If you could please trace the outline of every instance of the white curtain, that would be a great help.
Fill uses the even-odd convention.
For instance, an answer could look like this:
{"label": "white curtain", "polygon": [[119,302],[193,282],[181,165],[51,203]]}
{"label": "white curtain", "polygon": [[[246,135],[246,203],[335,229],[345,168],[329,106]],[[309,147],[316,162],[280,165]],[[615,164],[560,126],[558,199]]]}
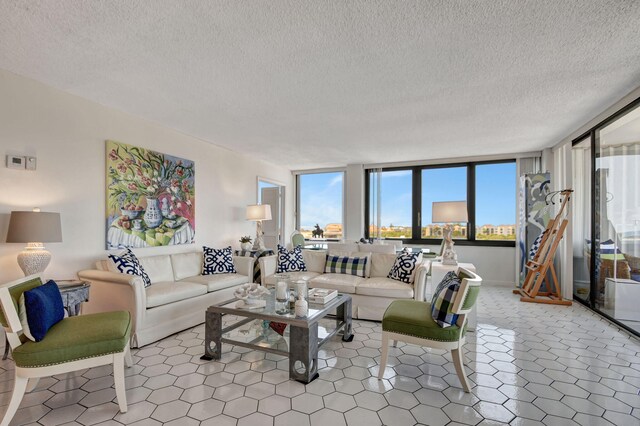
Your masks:
{"label": "white curtain", "polygon": [[634,142],[617,145],[603,146],[600,157],[597,161],[597,166],[601,171],[601,196],[603,209],[601,213],[601,239],[613,239],[622,252],[640,258],[640,142]]}

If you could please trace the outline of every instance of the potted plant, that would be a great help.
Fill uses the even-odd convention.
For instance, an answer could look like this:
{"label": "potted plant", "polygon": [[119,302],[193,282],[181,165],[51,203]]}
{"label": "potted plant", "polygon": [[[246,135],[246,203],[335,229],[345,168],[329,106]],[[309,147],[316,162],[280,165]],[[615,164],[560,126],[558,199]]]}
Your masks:
{"label": "potted plant", "polygon": [[247,236],[243,236],[239,240],[241,244],[241,249],[245,251],[248,251],[252,249],[252,241],[251,237]]}

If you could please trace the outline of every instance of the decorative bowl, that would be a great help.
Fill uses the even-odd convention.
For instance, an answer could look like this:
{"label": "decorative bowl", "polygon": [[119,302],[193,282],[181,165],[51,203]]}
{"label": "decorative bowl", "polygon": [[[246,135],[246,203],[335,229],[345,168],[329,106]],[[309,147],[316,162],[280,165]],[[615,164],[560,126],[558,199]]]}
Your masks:
{"label": "decorative bowl", "polygon": [[121,213],[123,216],[127,216],[130,220],[137,218],[141,212],[142,211],[135,210],[121,209]]}
{"label": "decorative bowl", "polygon": [[234,295],[237,299],[243,300],[247,305],[253,305],[258,303],[258,301],[262,299],[262,296],[271,293],[267,289],[256,283],[246,283],[241,286],[235,290]]}

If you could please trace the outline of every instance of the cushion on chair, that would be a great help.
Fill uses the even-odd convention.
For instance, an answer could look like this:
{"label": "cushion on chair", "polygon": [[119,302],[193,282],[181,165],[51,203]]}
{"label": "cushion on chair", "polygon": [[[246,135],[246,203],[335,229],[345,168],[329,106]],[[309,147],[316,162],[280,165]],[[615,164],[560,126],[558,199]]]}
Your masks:
{"label": "cushion on chair", "polygon": [[431,316],[440,327],[447,328],[457,323],[458,315],[452,312],[453,305],[457,296],[461,283],[460,279],[454,271],[449,271],[443,278],[434,292],[434,296],[431,305]]}
{"label": "cushion on chair", "polygon": [[358,285],[366,281],[366,279],[364,278],[346,274],[333,274],[329,273],[317,276],[309,281],[309,287],[314,288],[320,288],[337,290],[338,292],[343,293],[355,294]]}
{"label": "cushion on chair", "polygon": [[[9,288],[9,292],[14,304],[16,311],[19,311],[19,301],[20,297],[24,292],[34,288],[42,285],[42,282],[40,278],[34,278],[17,285],[15,285]],[[8,327],[8,324],[6,318],[2,309],[0,309],[0,322],[4,327]]]}
{"label": "cushion on chair", "polygon": [[30,332],[36,342],[41,341],[45,336],[50,328],[64,318],[64,307],[61,295],[57,285],[54,281],[50,280],[45,284],[24,292],[25,305]]}
{"label": "cushion on chair", "polygon": [[414,300],[396,300],[391,303],[384,314],[382,322],[382,330],[436,341],[447,342],[454,342],[459,340],[464,333],[457,325],[441,329],[431,316],[428,303]]}
{"label": "cushion on chair", "polygon": [[237,273],[233,261],[232,250],[231,246],[221,249],[216,249],[203,246],[203,266],[202,275],[208,275],[225,273]]}
{"label": "cushion on chair", "polygon": [[109,312],[68,317],[54,325],[41,342],[35,342],[27,341],[13,350],[13,357],[18,367],[41,367],[109,354],[121,352],[128,342],[131,328],[131,320],[128,311]]}
{"label": "cushion on chair", "polygon": [[307,270],[302,253],[301,247],[297,246],[290,251],[278,244],[277,265],[276,272],[278,273],[307,271]]}

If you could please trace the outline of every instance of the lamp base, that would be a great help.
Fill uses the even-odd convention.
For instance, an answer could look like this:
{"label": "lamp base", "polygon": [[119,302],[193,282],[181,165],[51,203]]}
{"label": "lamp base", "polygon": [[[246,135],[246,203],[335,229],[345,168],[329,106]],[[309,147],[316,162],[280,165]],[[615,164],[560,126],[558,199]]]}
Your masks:
{"label": "lamp base", "polygon": [[453,228],[448,224],[444,227],[443,231],[445,243],[442,255],[442,265],[457,265],[457,255],[453,249],[454,243],[452,239]]}
{"label": "lamp base", "polygon": [[266,248],[264,244],[264,240],[263,237],[264,233],[262,227],[262,221],[258,220],[256,223],[256,236],[255,241],[253,246],[253,250],[260,251],[264,251]]}
{"label": "lamp base", "polygon": [[25,275],[26,276],[41,273],[46,269],[51,259],[51,253],[45,249],[41,243],[29,243],[25,249],[17,255],[17,260],[19,265]]}

